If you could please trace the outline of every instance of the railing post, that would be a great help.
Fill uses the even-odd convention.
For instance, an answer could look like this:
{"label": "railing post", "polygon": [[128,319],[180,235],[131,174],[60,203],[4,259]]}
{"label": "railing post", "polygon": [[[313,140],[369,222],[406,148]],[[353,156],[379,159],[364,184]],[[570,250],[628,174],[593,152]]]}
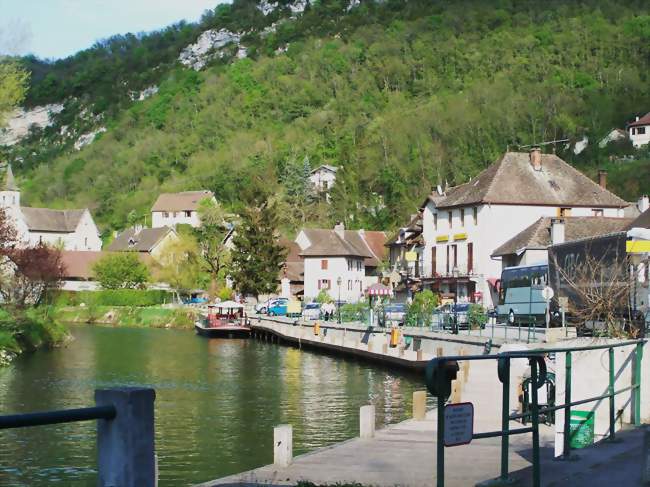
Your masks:
{"label": "railing post", "polygon": [[610,395],[609,400],[609,440],[615,440],[615,398],[614,394],[615,390],[615,370],[614,351],[613,347],[608,349],[609,361],[609,379],[608,394]]}
{"label": "railing post", "polygon": [[292,463],[293,457],[293,440],[292,425],[288,424],[274,426],[274,465],[281,467],[287,467]]}
{"label": "railing post", "polygon": [[537,385],[538,375],[537,360],[533,359],[531,362],[531,405],[532,421],[533,453],[533,487],[540,487],[541,483],[540,472],[539,443],[539,427],[538,404],[538,392]]}
{"label": "railing post", "polygon": [[634,423],[636,426],[640,426],[641,422],[641,366],[643,355],[643,342],[637,343],[635,353],[635,373],[634,382],[635,386],[634,391]]}
{"label": "railing post", "polygon": [[373,438],[375,433],[375,405],[365,405],[360,408],[360,438],[366,439]]}
{"label": "railing post", "polygon": [[509,446],[509,436],[507,433],[509,430],[509,413],[510,415],[509,400],[510,372],[510,358],[505,358],[502,380],[503,385],[502,392],[502,430],[504,433],[501,437],[501,480],[505,482],[508,480],[508,468]]}
{"label": "railing post", "polygon": [[[438,394],[437,399],[437,463],[436,468],[437,476],[436,481],[437,487],[444,487],[444,420],[445,398],[443,394]],[[438,390],[441,391],[442,379],[441,377]],[[444,374],[440,373],[437,375],[441,376]]]}
{"label": "railing post", "polygon": [[565,399],[563,433],[563,459],[568,460],[570,457],[570,423],[571,405],[570,407],[571,399],[571,381],[572,359],[572,355],[569,350],[565,355]]}
{"label": "railing post", "polygon": [[426,391],[413,391],[412,415],[414,420],[424,420],[426,417]]}
{"label": "railing post", "polygon": [[95,401],[98,406],[114,405],[117,416],[111,420],[98,420],[97,425],[98,474],[98,487],[154,487],[156,474],[154,431],[154,410],[155,390],[148,388],[118,388],[116,389],[95,390]]}

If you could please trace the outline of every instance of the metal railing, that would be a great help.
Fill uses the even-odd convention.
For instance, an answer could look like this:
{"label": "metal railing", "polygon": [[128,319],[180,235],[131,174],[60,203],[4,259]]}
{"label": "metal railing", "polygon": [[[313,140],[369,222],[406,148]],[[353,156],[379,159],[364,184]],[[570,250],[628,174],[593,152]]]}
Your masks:
{"label": "metal railing", "polygon": [[126,388],[95,390],[96,406],[84,408],[0,416],[0,430],[16,428],[51,425],[83,421],[97,420],[98,482],[99,487],[119,486],[124,487],[152,487],[156,486],[157,469],[154,446],[154,407],[155,393],[151,388]]}
{"label": "metal railing", "polygon": [[[473,434],[472,439],[479,439],[501,437],[501,461],[499,482],[509,483],[508,457],[509,453],[509,439],[512,435],[532,433],[532,453],[533,487],[541,486],[539,431],[539,415],[559,410],[564,410],[563,436],[563,450],[562,459],[570,459],[571,443],[570,419],[572,407],[608,399],[609,403],[609,432],[608,439],[613,440],[615,436],[615,396],[628,391],[633,391],[633,419],[636,426],[641,425],[641,365],[645,340],[632,340],[619,343],[577,347],[553,348],[506,352],[489,355],[459,356],[449,356],[432,359],[427,369],[427,384],[429,391],[437,397],[437,487],[444,487],[444,437],[445,433],[444,416],[445,403],[448,396],[445,380],[452,379],[445,372],[451,364],[455,364],[459,361],[498,360],[498,375],[502,385],[502,407],[501,430],[477,433]],[[608,393],[576,401],[571,401],[572,377],[572,353],[586,351],[608,349]],[[544,356],[550,353],[565,353],[565,404],[539,408],[537,389],[545,383],[546,370]],[[510,415],[510,367],[512,359],[528,359],[531,367],[531,397],[530,412]],[[633,385],[615,390],[615,371],[614,348],[635,346],[634,357]],[[510,429],[510,421],[530,417],[532,426]]]}

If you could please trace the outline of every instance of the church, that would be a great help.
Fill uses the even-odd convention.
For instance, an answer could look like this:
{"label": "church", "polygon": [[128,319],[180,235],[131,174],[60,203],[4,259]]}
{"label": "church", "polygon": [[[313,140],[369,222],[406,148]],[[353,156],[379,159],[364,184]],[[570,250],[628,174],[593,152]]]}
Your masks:
{"label": "church", "polygon": [[0,175],[1,179],[0,192],[0,205],[14,221],[19,241],[26,246],[34,246],[40,243],[58,247],[63,250],[86,251],[101,251],[102,243],[98,229],[88,209],[58,210],[43,208],[24,207],[20,205],[20,190],[15,181],[10,164],[0,164]]}

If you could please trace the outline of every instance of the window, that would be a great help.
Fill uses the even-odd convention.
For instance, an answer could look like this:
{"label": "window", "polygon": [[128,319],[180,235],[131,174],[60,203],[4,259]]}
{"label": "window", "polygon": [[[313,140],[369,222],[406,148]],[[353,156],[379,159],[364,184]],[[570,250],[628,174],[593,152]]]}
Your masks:
{"label": "window", "polygon": [[457,263],[458,251],[457,253],[458,248],[456,244],[455,244],[450,247],[452,247],[453,255],[453,268],[455,268],[457,267]]}
{"label": "window", "polygon": [[190,216],[191,218],[191,211],[185,211],[185,216],[189,218]]}
{"label": "window", "polygon": [[465,223],[465,211],[466,210],[462,209],[460,211],[460,219],[461,227],[464,227]]}
{"label": "window", "polygon": [[637,135],[644,135],[646,132],[646,128],[644,127],[638,127],[637,130]]}
{"label": "window", "polygon": [[473,271],[473,243],[467,243],[467,256],[468,254],[467,261],[467,267],[468,273],[472,273]]}
{"label": "window", "polygon": [[347,263],[348,271],[352,271],[353,269],[353,260],[351,259],[347,259]]}
{"label": "window", "polygon": [[169,218],[169,213],[167,212],[163,212],[163,218]]}
{"label": "window", "polygon": [[437,249],[434,245],[432,248],[431,265],[432,263],[431,274],[432,277],[436,275],[437,267],[436,253]]}
{"label": "window", "polygon": [[88,247],[88,239],[89,238],[85,237],[84,242],[84,246],[87,247]]}
{"label": "window", "polygon": [[363,261],[359,260],[357,262],[357,271],[361,271],[362,269],[362,262]]}
{"label": "window", "polygon": [[327,270],[328,268],[328,261],[327,259],[323,259],[322,261],[321,259],[321,270]]}
{"label": "window", "polygon": [[449,274],[450,272],[450,248],[449,244],[446,248],[447,257],[446,262],[446,273]]}
{"label": "window", "polygon": [[173,212],[173,217],[176,218],[177,216],[177,212]]}
{"label": "window", "polygon": [[566,217],[571,216],[571,208],[558,208],[557,216],[560,217]]}
{"label": "window", "polygon": [[604,210],[602,209],[592,209],[593,216],[597,216],[601,217],[604,216]]}
{"label": "window", "polygon": [[323,189],[326,190],[328,189],[328,183],[327,181],[323,181],[322,184]]}
{"label": "window", "polygon": [[330,288],[330,280],[328,279],[322,279],[318,281],[318,288],[319,290],[324,289],[329,290]]}
{"label": "window", "polygon": [[449,211],[448,214],[448,220],[449,228],[452,228],[452,218],[453,216],[452,211]]}
{"label": "window", "polygon": [[434,230],[437,230],[438,222],[438,217],[437,213],[434,213],[433,217],[434,221]]}
{"label": "window", "polygon": [[353,282],[352,280],[348,280],[348,291],[352,291]]}
{"label": "window", "polygon": [[477,225],[478,221],[478,207],[474,207],[473,210],[473,221],[474,225]]}

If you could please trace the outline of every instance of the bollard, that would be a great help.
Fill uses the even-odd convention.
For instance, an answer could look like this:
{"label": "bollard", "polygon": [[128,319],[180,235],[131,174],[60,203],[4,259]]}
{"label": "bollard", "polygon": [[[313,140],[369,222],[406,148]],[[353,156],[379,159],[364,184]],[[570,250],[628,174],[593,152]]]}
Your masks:
{"label": "bollard", "polygon": [[444,354],[443,347],[437,347],[436,350],[436,356],[438,357],[442,357]]}
{"label": "bollard", "polygon": [[413,419],[418,420],[424,420],[426,415],[426,399],[427,391],[414,391],[413,394],[413,402],[412,409]]}
{"label": "bollard", "polygon": [[288,424],[279,425],[274,428],[274,465],[281,467],[288,467],[292,462],[292,426]]}
{"label": "bollard", "polygon": [[156,480],[156,472],[154,430],[154,409],[155,391],[150,388],[124,388],[96,390],[95,399],[97,406],[113,405],[116,410],[116,417],[111,420],[97,420],[98,476],[97,486],[102,487],[154,487]]}
{"label": "bollard", "polygon": [[450,397],[449,402],[454,404],[456,403],[460,403],[461,401],[461,381],[459,380],[452,380],[451,383],[451,393]]}
{"label": "bollard", "polygon": [[422,361],[423,359],[423,353],[421,349],[420,349],[416,351],[416,360],[418,361]]}
{"label": "bollard", "polygon": [[375,405],[367,405],[360,408],[360,438],[365,439],[373,438],[375,431]]}

